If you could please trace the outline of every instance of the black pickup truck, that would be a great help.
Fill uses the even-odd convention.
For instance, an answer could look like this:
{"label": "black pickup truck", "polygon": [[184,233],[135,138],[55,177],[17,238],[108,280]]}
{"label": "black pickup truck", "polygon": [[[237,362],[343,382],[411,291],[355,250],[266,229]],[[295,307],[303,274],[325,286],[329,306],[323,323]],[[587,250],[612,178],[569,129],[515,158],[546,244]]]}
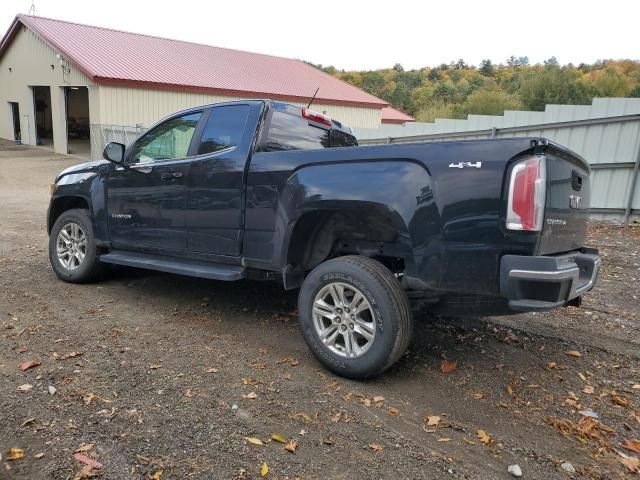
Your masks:
{"label": "black pickup truck", "polygon": [[50,264],[57,275],[67,282],[86,282],[100,278],[105,262],[219,280],[279,279],[287,290],[299,288],[299,321],[306,342],[319,361],[335,373],[355,379],[377,375],[401,357],[411,339],[414,305],[449,314],[505,314],[578,305],[582,295],[594,286],[600,261],[596,250],[584,247],[589,199],[589,166],[580,156],[543,138],[514,138],[358,147],[351,130],[329,116],[269,99],[209,105],[182,111],[160,121],[128,147],[117,143],[107,144],[102,160],[71,167],[56,178],[48,214]]}

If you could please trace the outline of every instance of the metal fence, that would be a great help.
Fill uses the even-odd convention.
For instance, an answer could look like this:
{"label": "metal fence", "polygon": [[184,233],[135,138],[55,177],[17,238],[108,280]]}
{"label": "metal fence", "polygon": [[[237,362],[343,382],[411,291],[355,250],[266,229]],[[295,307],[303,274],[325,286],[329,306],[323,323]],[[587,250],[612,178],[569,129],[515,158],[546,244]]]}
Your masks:
{"label": "metal fence", "polygon": [[128,145],[140,136],[147,129],[139,125],[137,126],[111,125],[104,124],[91,124],[90,128],[91,148],[91,158],[101,158],[105,146],[110,142],[116,142]]}
{"label": "metal fence", "polygon": [[640,219],[640,189],[637,184],[640,168],[640,114],[614,116],[509,127],[472,130],[379,138],[359,138],[359,144],[366,145],[442,141],[527,136],[544,137],[561,144],[581,154],[590,164],[592,170],[591,177],[591,212],[593,218],[626,222]]}

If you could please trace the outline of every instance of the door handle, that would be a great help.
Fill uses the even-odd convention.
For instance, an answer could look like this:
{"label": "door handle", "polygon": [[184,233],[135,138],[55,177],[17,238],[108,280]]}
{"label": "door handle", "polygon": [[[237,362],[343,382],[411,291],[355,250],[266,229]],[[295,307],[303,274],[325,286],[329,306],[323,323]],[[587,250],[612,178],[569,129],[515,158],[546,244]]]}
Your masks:
{"label": "door handle", "polygon": [[161,179],[164,180],[171,180],[182,177],[184,175],[180,172],[169,172],[161,174]]}

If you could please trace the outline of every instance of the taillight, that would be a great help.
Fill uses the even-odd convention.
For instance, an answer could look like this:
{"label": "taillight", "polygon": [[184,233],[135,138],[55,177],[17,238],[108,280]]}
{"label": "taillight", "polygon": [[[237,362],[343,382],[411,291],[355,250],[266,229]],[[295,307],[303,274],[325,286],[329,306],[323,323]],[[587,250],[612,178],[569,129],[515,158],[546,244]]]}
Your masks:
{"label": "taillight", "polygon": [[544,156],[534,156],[519,162],[512,169],[509,187],[506,227],[511,230],[540,231],[542,227],[544,214],[546,190],[546,164]]}
{"label": "taillight", "polygon": [[310,110],[306,108],[302,108],[302,114],[303,118],[331,127],[332,125],[332,121],[330,117],[321,113]]}

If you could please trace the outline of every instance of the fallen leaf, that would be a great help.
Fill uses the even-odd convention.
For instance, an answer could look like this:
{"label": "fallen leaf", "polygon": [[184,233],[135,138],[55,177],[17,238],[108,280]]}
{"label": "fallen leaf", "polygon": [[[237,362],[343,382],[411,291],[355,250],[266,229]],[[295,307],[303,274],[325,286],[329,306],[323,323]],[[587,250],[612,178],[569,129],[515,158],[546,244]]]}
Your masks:
{"label": "fallen leaf", "polygon": [[99,476],[99,473],[94,471],[92,466],[88,465],[83,466],[80,471],[76,473],[76,474],[73,478],[73,480],[83,480],[93,478]]}
{"label": "fallen leaf", "polygon": [[631,387],[631,388],[636,390],[640,390],[640,384],[636,384]]}
{"label": "fallen leaf", "polygon": [[300,363],[299,362],[296,358],[291,357],[287,357],[276,363],[281,364],[286,364],[290,366],[296,366]]}
{"label": "fallen leaf", "polygon": [[287,441],[287,440],[283,435],[279,434],[272,434],[271,437],[271,439],[277,442],[282,443],[286,443]]}
{"label": "fallen leaf", "polygon": [[587,385],[589,386],[585,386],[582,391],[586,394],[594,394],[595,392],[595,390],[593,386]]}
{"label": "fallen leaf", "polygon": [[9,460],[17,460],[24,457],[25,455],[25,451],[19,448],[11,448],[6,454],[6,459]]}
{"label": "fallen leaf", "polygon": [[437,426],[439,423],[442,417],[434,415],[432,416],[426,416],[427,426]]}
{"label": "fallen leaf", "polygon": [[451,440],[451,438],[447,437],[443,437],[436,440],[439,442],[450,442]]}
{"label": "fallen leaf", "polygon": [[269,472],[269,468],[266,462],[264,462],[261,468],[261,475],[262,477],[266,477],[266,476]]}
{"label": "fallen leaf", "polygon": [[158,369],[162,367],[162,365],[160,364],[152,364],[148,367],[151,369]]}
{"label": "fallen leaf", "polygon": [[335,444],[335,440],[331,438],[326,438],[328,439],[324,439],[323,442],[326,445],[331,445]]}
{"label": "fallen leaf", "polygon": [[625,466],[630,473],[636,473],[640,472],[640,459],[637,457],[626,456],[622,456],[621,461]]}
{"label": "fallen leaf", "polygon": [[259,384],[260,382],[257,380],[250,378],[243,378],[242,381],[244,386],[254,386]]}
{"label": "fallen leaf", "polygon": [[584,382],[588,381],[587,380],[584,374],[580,372],[577,373],[579,374],[577,374],[580,379]]}
{"label": "fallen leaf", "polygon": [[477,400],[481,400],[487,397],[486,396],[484,393],[474,393],[473,396],[473,398]]}
{"label": "fallen leaf", "polygon": [[258,445],[263,446],[264,444],[260,439],[253,437],[244,437],[246,441],[255,445]]}
{"label": "fallen leaf", "polygon": [[161,480],[161,478],[164,472],[163,470],[157,470],[152,476],[151,474],[150,480]]}
{"label": "fallen leaf", "polygon": [[91,392],[90,392],[83,394],[83,396],[82,397],[84,402],[87,406],[91,404],[94,400],[98,398],[96,395]]}
{"label": "fallen leaf", "polygon": [[632,451],[636,453],[640,453],[640,440],[634,439],[626,439],[623,443],[623,447],[628,450]]}
{"label": "fallen leaf", "polygon": [[476,443],[469,439],[465,437],[463,437],[463,441],[468,444],[471,445],[476,445]]}
{"label": "fallen leaf", "polygon": [[512,385],[508,385],[507,388],[507,393],[511,396],[513,397],[514,395],[514,391]]}
{"label": "fallen leaf", "polygon": [[208,368],[206,371],[206,373],[218,373],[219,370],[216,368]]}
{"label": "fallen leaf", "polygon": [[370,444],[368,445],[369,449],[370,449],[377,454],[378,453],[382,451],[383,451],[384,447],[382,445],[378,444]]}
{"label": "fallen leaf", "polygon": [[30,360],[22,362],[18,365],[18,368],[23,371],[25,371],[31,368],[41,365],[41,362],[37,360],[33,359],[34,360]]}
{"label": "fallen leaf", "polygon": [[83,463],[91,467],[92,468],[99,469],[103,466],[100,463],[80,453],[75,453],[73,457],[78,461]]}
{"label": "fallen leaf", "polygon": [[29,384],[24,384],[17,387],[17,390],[21,392],[29,392],[33,387],[33,385]]}
{"label": "fallen leaf", "polygon": [[488,445],[492,443],[492,438],[483,430],[478,430],[477,432],[477,436],[481,443],[485,444],[483,445]]}
{"label": "fallen leaf", "polygon": [[243,393],[242,397],[248,399],[255,399],[257,398],[257,394],[255,392],[251,392],[245,395]]}
{"label": "fallen leaf", "polygon": [[342,412],[338,412],[332,417],[332,421],[335,423],[337,423],[341,420],[342,416]]}
{"label": "fallen leaf", "polygon": [[42,452],[40,453],[39,453],[35,455],[34,454],[34,458],[38,459],[43,458],[45,454]]}
{"label": "fallen leaf", "polygon": [[569,356],[577,358],[582,356],[583,355],[579,352],[574,350],[570,351],[568,351],[567,350],[566,355]]}
{"label": "fallen leaf", "polygon": [[444,359],[441,364],[440,369],[443,373],[450,373],[454,372],[457,368],[457,362],[455,361],[451,361]]}
{"label": "fallen leaf", "polygon": [[553,369],[557,369],[558,367],[557,363],[555,362],[549,362],[547,365],[547,369],[551,370]]}
{"label": "fallen leaf", "polygon": [[64,360],[70,358],[74,358],[83,355],[83,352],[72,351],[62,355],[60,355],[56,352],[53,353],[52,356],[55,360]]}
{"label": "fallen leaf", "polygon": [[385,398],[382,396],[374,396],[373,399],[373,403],[379,403],[384,402]]}
{"label": "fallen leaf", "polygon": [[626,407],[629,405],[629,401],[626,397],[619,395],[613,395],[612,394],[611,399],[613,403],[619,406]]}
{"label": "fallen leaf", "polygon": [[396,407],[390,406],[388,408],[388,412],[389,414],[397,416],[400,415],[400,411]]}
{"label": "fallen leaf", "polygon": [[87,444],[83,443],[75,452],[77,453],[86,452],[92,449],[95,445],[94,443],[89,443]]}
{"label": "fallen leaf", "polygon": [[191,388],[190,388],[186,390],[184,395],[187,397],[193,397],[193,392]]}
{"label": "fallen leaf", "polygon": [[366,407],[370,407],[371,405],[371,400],[368,398],[363,398],[362,400],[361,398],[361,403],[363,403]]}
{"label": "fallen leaf", "polygon": [[291,453],[295,453],[296,450],[298,446],[297,441],[296,443],[293,439],[286,444],[284,448]]}
{"label": "fallen leaf", "polygon": [[304,412],[302,412],[294,414],[294,417],[302,417],[305,422],[311,422],[314,420],[308,414]]}

